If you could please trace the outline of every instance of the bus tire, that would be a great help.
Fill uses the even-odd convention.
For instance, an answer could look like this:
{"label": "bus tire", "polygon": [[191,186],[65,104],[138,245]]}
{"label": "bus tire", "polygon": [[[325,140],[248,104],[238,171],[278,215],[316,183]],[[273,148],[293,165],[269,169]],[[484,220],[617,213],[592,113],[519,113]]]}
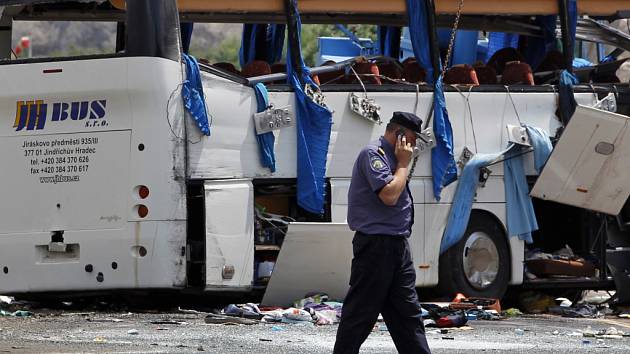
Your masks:
{"label": "bus tire", "polygon": [[473,211],[464,235],[460,241],[440,256],[439,267],[439,278],[438,291],[444,296],[451,298],[457,293],[461,293],[468,297],[476,297],[501,298],[507,290],[511,272],[510,255],[506,236],[502,226],[492,217],[482,212]]}

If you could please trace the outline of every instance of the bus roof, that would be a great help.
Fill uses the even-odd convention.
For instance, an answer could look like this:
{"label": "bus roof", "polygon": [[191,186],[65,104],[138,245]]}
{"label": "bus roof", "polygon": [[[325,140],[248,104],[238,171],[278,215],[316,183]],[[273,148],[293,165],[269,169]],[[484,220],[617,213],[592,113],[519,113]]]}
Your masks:
{"label": "bus roof", "polygon": [[[326,13],[331,14],[348,14],[352,13],[373,14],[396,14],[401,15],[406,12],[405,0],[299,0],[298,5],[301,13],[306,14]],[[515,0],[505,1],[498,5],[496,0],[465,0],[462,10],[463,14],[472,15],[545,15],[558,13],[558,0]],[[178,0],[179,12],[241,13],[284,13],[284,0]],[[615,17],[624,12],[630,12],[630,0],[577,0],[579,14],[587,14],[591,16],[606,16]],[[436,13],[441,14],[456,14],[460,0],[435,0]],[[110,0],[116,8],[123,9],[126,0]]]}

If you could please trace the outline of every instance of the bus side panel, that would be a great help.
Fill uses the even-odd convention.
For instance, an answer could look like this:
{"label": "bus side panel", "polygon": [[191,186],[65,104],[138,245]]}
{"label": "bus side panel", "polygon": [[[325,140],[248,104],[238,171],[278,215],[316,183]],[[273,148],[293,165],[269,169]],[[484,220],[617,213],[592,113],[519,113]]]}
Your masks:
{"label": "bus side panel", "polygon": [[[186,282],[186,229],[183,110],[177,91],[182,78],[181,67],[178,63],[160,58],[111,58],[78,61],[0,66],[4,88],[0,93],[0,109],[10,118],[0,129],[0,153],[7,166],[1,172],[4,179],[1,221],[4,233],[0,235],[0,266],[9,270],[0,275],[0,292],[11,293],[58,291],[182,287]],[[148,186],[149,196],[140,196],[139,186]],[[44,69],[59,69],[54,75],[44,74]]]}

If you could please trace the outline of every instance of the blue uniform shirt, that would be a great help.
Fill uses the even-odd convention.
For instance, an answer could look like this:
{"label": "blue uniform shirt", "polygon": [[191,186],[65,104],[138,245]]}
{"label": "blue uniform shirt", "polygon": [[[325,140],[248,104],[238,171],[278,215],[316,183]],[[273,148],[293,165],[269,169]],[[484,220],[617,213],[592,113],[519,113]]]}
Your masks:
{"label": "blue uniform shirt", "polygon": [[408,188],[402,192],[395,206],[388,206],[382,202],[378,194],[383,187],[393,180],[393,175],[397,167],[397,160],[395,156],[394,147],[382,137],[377,141],[371,142],[361,151],[354,165],[351,182],[348,194],[348,213],[347,218],[349,226],[352,230],[368,234],[376,234],[409,236],[413,212],[413,204]]}

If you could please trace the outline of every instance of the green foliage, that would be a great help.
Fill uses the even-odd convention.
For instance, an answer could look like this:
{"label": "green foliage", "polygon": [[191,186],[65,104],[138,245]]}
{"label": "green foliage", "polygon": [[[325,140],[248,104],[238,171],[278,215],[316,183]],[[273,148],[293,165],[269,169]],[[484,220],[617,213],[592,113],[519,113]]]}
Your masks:
{"label": "green foliage", "polygon": [[[213,48],[204,48],[193,45],[190,50],[191,54],[198,58],[207,58],[211,63],[220,62],[230,62],[239,68],[239,62],[238,55],[240,47],[240,36],[234,35],[226,38]],[[336,29],[334,25],[312,25],[308,24],[302,26],[302,52],[306,65],[311,66],[315,65],[318,49],[318,37],[344,37],[343,33]],[[369,25],[351,25],[347,27],[360,38],[369,38],[375,41],[376,35],[376,27]],[[286,42],[285,49],[283,57],[286,57]]]}
{"label": "green foliage", "polygon": [[[103,48],[87,47],[81,47],[71,44],[66,49],[60,50],[55,50],[48,53],[34,53],[33,57],[69,57],[74,56],[93,55],[113,53],[113,50],[108,50]],[[24,52],[22,52],[19,58],[24,58],[26,57]]]}
{"label": "green foliage", "polygon": [[234,35],[226,38],[220,42],[217,46],[210,48],[203,48],[193,45],[190,49],[190,53],[197,58],[204,58],[208,59],[210,63],[223,62],[228,62],[233,64],[237,67],[239,66],[239,62],[240,36]]}

